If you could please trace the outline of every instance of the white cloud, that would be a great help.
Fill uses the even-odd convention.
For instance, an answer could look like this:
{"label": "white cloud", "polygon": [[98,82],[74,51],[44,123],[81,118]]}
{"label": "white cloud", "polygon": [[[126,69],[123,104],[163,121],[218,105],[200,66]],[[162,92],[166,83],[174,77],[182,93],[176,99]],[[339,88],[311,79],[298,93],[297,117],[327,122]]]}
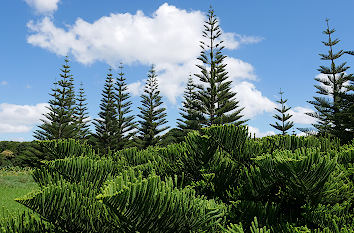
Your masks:
{"label": "white cloud", "polygon": [[[136,14],[124,13],[111,14],[108,16],[104,16],[92,23],[85,21],[79,17],[74,24],[65,28],[60,28],[55,26],[51,18],[47,17],[38,22],[30,21],[27,25],[31,32],[32,32],[27,39],[28,43],[47,49],[57,54],[62,55],[73,54],[76,60],[84,64],[88,64],[98,61],[103,61],[111,65],[116,65],[120,62],[128,64],[133,62],[137,62],[148,65],[169,63],[180,64],[195,58],[200,54],[199,41],[202,40],[202,33],[205,16],[201,11],[187,11],[168,4],[164,3],[154,12],[152,16],[147,16],[141,11],[137,11]],[[235,49],[241,44],[256,43],[260,41],[260,38],[240,35],[235,33],[224,32],[222,35],[225,47],[229,49]]]}
{"label": "white cloud", "polygon": [[45,107],[49,105],[46,103],[42,103],[34,105],[19,105],[3,103],[0,106],[0,133],[13,133],[28,132],[32,130],[34,124],[39,123],[39,119],[42,118],[42,114],[46,113],[49,110]]}
{"label": "white cloud", "polygon": [[120,62],[127,63],[138,62],[143,64],[182,63],[198,55],[199,51],[198,43],[201,37],[202,25],[205,16],[199,11],[194,11],[188,12],[165,3],[158,8],[151,17],[145,16],[142,11],[137,11],[135,15],[128,13],[122,14],[120,13],[102,17],[93,23],[90,23],[82,19],[77,19],[74,25],[70,26],[66,29],[59,28],[55,26],[50,18],[46,17],[39,22],[35,23],[32,21],[28,23],[28,27],[33,33],[28,38],[28,42],[33,45],[41,47],[60,55],[65,55],[70,52],[81,63],[88,64],[98,61],[103,61],[111,65],[115,65]]}
{"label": "white cloud", "polygon": [[29,132],[31,129],[32,128],[25,125],[15,125],[0,123],[0,133],[18,133]]}
{"label": "white cloud", "polygon": [[305,114],[305,113],[314,112],[312,109],[307,108],[297,106],[299,107],[294,107],[287,112],[293,116],[289,119],[295,123],[300,124],[314,124],[316,121],[316,119]]}
{"label": "white cloud", "polygon": [[5,86],[6,85],[9,83],[6,81],[1,81],[0,84],[1,85]]}
{"label": "white cloud", "polygon": [[195,64],[195,60],[192,59],[180,65],[178,64],[165,64],[157,65],[158,77],[159,88],[162,95],[166,96],[171,103],[176,104],[176,97],[183,95],[184,89],[185,91],[185,86],[190,74],[195,79],[195,83],[199,82],[193,74],[198,72],[198,69]]}
{"label": "white cloud", "polygon": [[227,73],[228,71],[228,75],[233,81],[237,81],[243,79],[256,80],[257,78],[254,72],[254,67],[250,64],[239,59],[238,59],[231,57],[226,57],[224,61],[227,64],[226,69]]}
{"label": "white cloud", "polygon": [[138,82],[131,83],[127,85],[128,89],[129,92],[134,96],[138,96],[142,94],[143,93],[144,85],[141,81],[136,81]]}
{"label": "white cloud", "polygon": [[267,136],[275,135],[275,132],[273,131],[262,132],[257,128],[250,126],[248,126],[248,128],[249,134],[250,132],[253,138],[254,133],[256,137],[259,138]]}
{"label": "white cloud", "polygon": [[245,118],[250,118],[262,113],[267,112],[272,112],[276,106],[276,104],[263,95],[262,94],[259,90],[257,90],[254,84],[244,81],[239,83],[234,86],[233,91],[237,92],[236,98],[240,101],[240,106],[245,107],[241,114],[244,114]]}
{"label": "white cloud", "polygon": [[26,3],[31,7],[38,13],[45,14],[50,14],[57,10],[58,8],[58,3],[61,1],[59,0],[25,0]]}
{"label": "white cloud", "polygon": [[[159,72],[159,86],[162,94],[166,96],[171,103],[176,103],[176,97],[182,94],[189,73],[194,73],[198,71],[195,65],[200,52],[199,42],[202,38],[202,33],[205,16],[201,11],[187,11],[165,3],[160,6],[151,16],[147,16],[141,11],[137,11],[136,14],[124,13],[111,14],[103,17],[91,23],[79,18],[73,25],[62,28],[54,26],[53,19],[46,17],[38,22],[30,21],[27,25],[31,32],[27,39],[28,43],[48,50],[60,55],[66,55],[71,54],[78,61],[84,64],[90,64],[96,61],[103,61],[114,67],[121,62],[128,64],[137,63],[147,65],[156,64],[156,68]],[[234,58],[228,58],[224,61],[228,64],[228,70],[232,79],[255,79],[253,68],[250,64]],[[260,38],[240,35],[235,33],[223,32],[222,38],[226,49],[237,49],[240,44],[255,43],[260,42]],[[138,95],[141,91],[144,84],[140,81],[130,85],[133,94]]]}
{"label": "white cloud", "polygon": [[222,32],[222,35],[220,36],[220,40],[224,41],[223,43],[223,47],[224,45],[226,49],[237,49],[242,44],[249,44],[258,43],[262,41],[264,39],[260,37],[251,36],[239,35],[241,34],[226,32]]}

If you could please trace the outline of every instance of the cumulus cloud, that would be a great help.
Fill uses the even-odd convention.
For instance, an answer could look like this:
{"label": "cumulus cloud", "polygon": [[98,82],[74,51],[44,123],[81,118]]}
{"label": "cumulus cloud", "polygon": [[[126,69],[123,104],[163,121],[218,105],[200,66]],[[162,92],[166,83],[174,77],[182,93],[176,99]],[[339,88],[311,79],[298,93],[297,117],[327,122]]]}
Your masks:
{"label": "cumulus cloud", "polygon": [[274,131],[270,131],[262,132],[257,128],[256,127],[248,126],[248,128],[249,134],[250,132],[253,137],[254,133],[256,137],[259,138],[267,136],[275,135],[275,132]]}
{"label": "cumulus cloud", "polygon": [[[114,67],[121,62],[128,64],[139,64],[148,65],[155,64],[159,74],[159,82],[161,93],[167,97],[170,102],[176,103],[176,97],[182,94],[189,73],[194,73],[198,71],[195,65],[200,52],[199,43],[202,37],[203,24],[205,19],[205,14],[199,11],[187,11],[165,3],[160,6],[151,16],[144,15],[143,11],[138,11],[134,14],[126,13],[109,14],[91,23],[79,18],[73,25],[62,28],[55,26],[52,18],[46,17],[37,22],[31,21],[27,25],[31,32],[27,39],[28,43],[48,50],[59,55],[66,55],[71,54],[78,61],[84,64],[90,64],[100,60]],[[224,60],[228,64],[227,69],[232,79],[256,79],[252,65],[235,58],[228,58]],[[258,43],[262,38],[240,35],[235,33],[223,32],[222,37],[226,49],[237,49],[241,44]],[[141,81],[129,85],[133,94],[138,95],[144,86]]]}
{"label": "cumulus cloud", "polygon": [[131,83],[127,85],[129,91],[132,95],[137,96],[141,95],[143,93],[144,85],[141,81],[136,81],[138,82]]}
{"label": "cumulus cloud", "polygon": [[38,13],[43,14],[50,14],[57,10],[58,8],[58,3],[61,1],[59,0],[25,0],[26,3],[31,7]]}
{"label": "cumulus cloud", "polygon": [[238,81],[242,79],[254,80],[258,79],[254,72],[254,67],[250,64],[239,59],[238,59],[231,57],[226,57],[224,61],[227,64],[226,69],[227,73],[228,71],[228,76],[234,81]]}
{"label": "cumulus cloud", "polygon": [[146,15],[141,11],[137,11],[136,14],[125,13],[112,14],[102,17],[93,23],[89,23],[79,17],[74,24],[65,29],[56,27],[51,19],[47,17],[36,23],[32,21],[28,22],[28,27],[33,33],[29,36],[27,41],[31,44],[37,46],[47,49],[59,55],[66,55],[71,52],[76,60],[84,64],[88,64],[98,61],[103,61],[111,65],[115,65],[122,61],[124,63],[138,62],[143,64],[182,63],[198,55],[199,51],[198,41],[200,40],[204,17],[203,13],[199,11],[194,11],[188,12],[165,3],[156,10],[151,17]]}
{"label": "cumulus cloud", "polygon": [[316,121],[316,119],[305,114],[306,113],[315,112],[311,109],[307,108],[298,106],[299,107],[294,107],[287,112],[293,116],[289,119],[295,123],[300,124],[314,124]]}
{"label": "cumulus cloud", "polygon": [[256,89],[255,85],[249,82],[243,81],[234,86],[233,91],[237,92],[236,98],[239,100],[241,106],[246,108],[242,111],[242,114],[244,114],[245,118],[250,118],[262,113],[267,112],[272,112],[276,106],[276,104],[263,95],[260,91]]}
{"label": "cumulus cloud", "polygon": [[262,37],[250,36],[241,35],[236,33],[227,32],[223,32],[221,36],[220,40],[224,41],[223,43],[223,47],[224,45],[226,49],[237,49],[242,44],[249,44],[258,43],[262,41],[263,39]]}
{"label": "cumulus cloud", "polygon": [[190,60],[182,64],[163,64],[157,65],[158,77],[159,88],[162,95],[166,96],[168,100],[172,103],[176,104],[176,97],[182,95],[185,89],[186,84],[189,76],[190,75],[195,79],[195,83],[198,83],[198,79],[193,75],[199,71],[195,64],[195,60]]}
{"label": "cumulus cloud", "polygon": [[39,119],[43,116],[41,115],[48,111],[46,107],[49,104],[45,103],[42,103],[34,105],[21,105],[2,103],[0,106],[0,133],[19,133],[28,132],[32,130],[34,124],[39,123]]}
{"label": "cumulus cloud", "polygon": [[[98,61],[103,61],[111,65],[116,65],[120,62],[128,63],[137,62],[149,65],[153,63],[157,64],[170,63],[180,64],[197,57],[200,51],[199,42],[202,38],[202,33],[205,16],[201,11],[187,11],[168,4],[164,3],[154,12],[152,16],[146,16],[140,9],[136,14],[124,13],[111,14],[108,16],[104,16],[92,23],[85,21],[79,17],[74,24],[65,28],[60,28],[55,26],[51,18],[46,17],[37,22],[30,21],[27,25],[31,32],[32,32],[27,39],[28,43],[47,49],[57,54],[62,55],[73,54],[76,60],[84,64],[88,64]],[[257,43],[262,39],[255,37],[245,36],[226,32],[222,34],[225,47],[229,49],[236,49],[240,44]]]}

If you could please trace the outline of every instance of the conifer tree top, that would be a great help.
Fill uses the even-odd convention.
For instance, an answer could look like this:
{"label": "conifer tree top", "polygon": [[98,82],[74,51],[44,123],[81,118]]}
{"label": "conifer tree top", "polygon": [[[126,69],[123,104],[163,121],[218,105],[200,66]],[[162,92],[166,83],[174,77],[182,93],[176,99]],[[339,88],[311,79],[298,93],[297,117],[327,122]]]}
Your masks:
{"label": "conifer tree top", "polygon": [[353,114],[349,104],[352,100],[350,90],[350,86],[353,86],[353,74],[347,74],[348,67],[346,61],[338,64],[338,60],[346,53],[350,54],[351,53],[340,48],[336,53],[333,47],[337,46],[340,41],[339,39],[334,39],[332,34],[337,31],[329,26],[329,20],[326,18],[326,29],[322,32],[327,36],[327,41],[322,41],[323,45],[328,48],[328,52],[325,54],[319,54],[322,61],[323,60],[329,62],[328,66],[320,65],[319,72],[324,76],[314,78],[319,83],[314,86],[317,90],[316,93],[322,95],[313,97],[315,99],[307,102],[312,104],[317,111],[313,113],[307,113],[307,115],[314,117],[318,121],[313,126],[317,129],[320,134],[327,134],[334,135],[346,141],[351,140],[354,130],[352,125],[348,124],[353,118]]}
{"label": "conifer tree top", "polygon": [[288,113],[287,112],[291,109],[290,107],[286,107],[285,104],[287,101],[287,99],[283,99],[283,95],[284,93],[280,88],[280,93],[279,91],[280,96],[280,100],[276,101],[278,103],[281,105],[281,108],[275,108],[276,111],[280,113],[281,114],[276,114],[273,116],[276,120],[280,121],[281,124],[280,125],[277,121],[275,124],[270,124],[271,126],[280,131],[281,131],[282,136],[283,135],[287,134],[287,131],[292,128],[294,124],[292,121],[287,121],[293,116]]}
{"label": "conifer tree top", "polygon": [[205,39],[206,40],[200,41],[201,52],[198,60],[202,63],[195,65],[199,68],[200,72],[194,75],[199,78],[201,84],[196,86],[198,90],[196,96],[198,103],[198,107],[197,111],[201,113],[202,118],[200,120],[200,124],[207,126],[214,124],[225,124],[230,123],[240,125],[246,121],[239,119],[242,117],[241,112],[244,109],[239,107],[239,103],[236,98],[236,93],[231,90],[231,86],[232,82],[229,78],[225,68],[227,64],[223,61],[226,57],[222,52],[224,46],[222,45],[223,41],[219,39],[222,33],[217,19],[212,8],[210,8],[208,12],[208,18],[205,22],[202,34]]}

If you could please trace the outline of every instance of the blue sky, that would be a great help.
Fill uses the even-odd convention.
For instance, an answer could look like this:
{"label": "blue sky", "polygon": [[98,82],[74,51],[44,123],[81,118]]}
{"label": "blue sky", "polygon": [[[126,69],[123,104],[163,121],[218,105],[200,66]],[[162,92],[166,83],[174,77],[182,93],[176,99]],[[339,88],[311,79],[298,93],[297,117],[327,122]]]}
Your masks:
{"label": "blue sky", "polygon": [[[1,66],[0,83],[0,140],[33,140],[32,134],[38,124],[50,97],[48,93],[59,73],[65,55],[70,56],[73,75],[77,84],[83,82],[88,100],[88,107],[91,119],[97,118],[103,84],[109,66],[116,67],[120,61],[124,63],[126,76],[132,96],[134,114],[137,114],[141,93],[149,66],[154,63],[158,69],[160,88],[167,109],[169,125],[174,127],[177,119],[185,82],[189,74],[199,72],[195,66],[199,52],[199,42],[204,18],[211,4],[220,21],[226,48],[224,52],[228,57],[226,61],[230,77],[241,105],[245,107],[243,112],[249,121],[250,130],[260,136],[277,132],[268,124],[274,122],[273,116],[280,87],[284,91],[293,115],[292,119],[297,127],[308,127],[314,120],[303,114],[313,108],[307,103],[315,94],[314,79],[318,74],[317,67],[329,64],[320,60],[319,53],[326,53],[326,49],[321,42],[327,39],[322,33],[325,28],[325,19],[329,17],[331,26],[336,28],[335,36],[342,40],[335,49],[354,50],[354,32],[352,14],[354,7],[354,1],[342,1],[338,4],[332,1],[262,1],[223,1],[187,0],[171,1],[73,0],[4,0],[0,12],[1,35],[0,40],[0,62]],[[341,59],[353,67],[354,61],[353,56],[347,56]]]}

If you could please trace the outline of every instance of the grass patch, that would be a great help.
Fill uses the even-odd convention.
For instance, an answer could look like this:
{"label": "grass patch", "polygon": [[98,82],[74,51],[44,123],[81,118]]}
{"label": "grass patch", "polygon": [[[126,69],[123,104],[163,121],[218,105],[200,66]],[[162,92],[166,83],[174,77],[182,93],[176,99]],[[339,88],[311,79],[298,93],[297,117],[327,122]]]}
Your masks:
{"label": "grass patch", "polygon": [[37,184],[33,180],[31,174],[31,169],[24,169],[12,168],[10,169],[0,169],[0,219],[4,215],[7,210],[10,213],[15,213],[19,211],[27,210],[29,209],[14,201],[14,199],[22,196],[38,188]]}

